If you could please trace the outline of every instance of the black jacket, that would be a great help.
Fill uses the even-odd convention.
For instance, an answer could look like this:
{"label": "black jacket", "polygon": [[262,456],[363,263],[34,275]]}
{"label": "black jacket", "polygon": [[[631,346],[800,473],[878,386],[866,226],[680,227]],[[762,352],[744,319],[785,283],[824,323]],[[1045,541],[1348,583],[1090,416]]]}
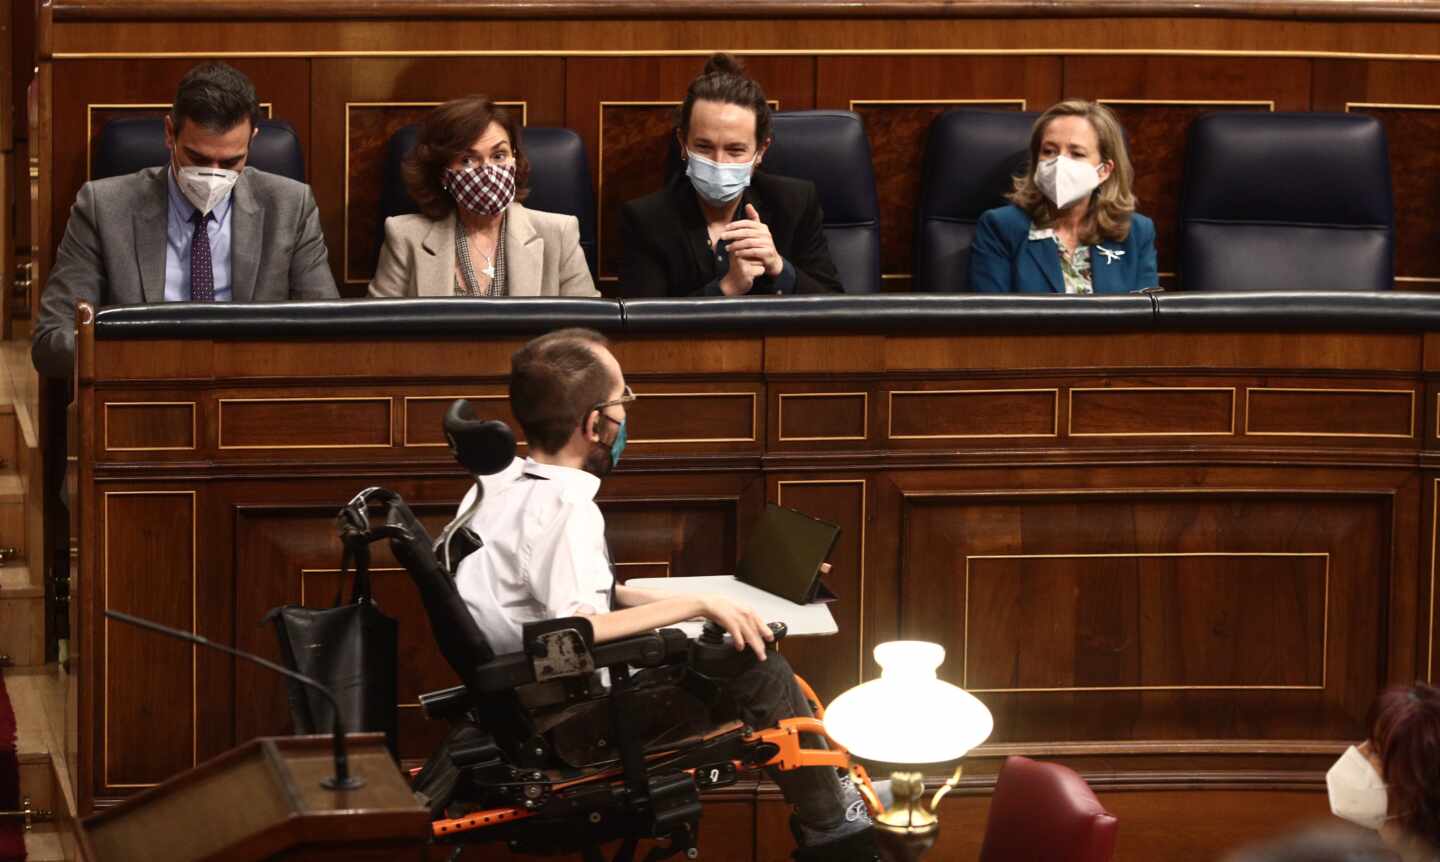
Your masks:
{"label": "black jacket", "polygon": [[[704,215],[688,178],[683,173],[673,177],[664,189],[624,204],[621,209],[621,231],[624,254],[620,283],[620,295],[627,298],[720,295],[718,284],[729,269],[726,257],[718,260],[709,247]],[[762,221],[769,227],[777,251],[794,269],[794,286],[785,293],[837,293],[843,290],[822,229],[822,213],[813,182],[771,175],[757,171],[743,196],[735,218],[743,218],[745,204],[753,204]],[[763,275],[755,280],[751,293],[775,293],[775,280]]]}

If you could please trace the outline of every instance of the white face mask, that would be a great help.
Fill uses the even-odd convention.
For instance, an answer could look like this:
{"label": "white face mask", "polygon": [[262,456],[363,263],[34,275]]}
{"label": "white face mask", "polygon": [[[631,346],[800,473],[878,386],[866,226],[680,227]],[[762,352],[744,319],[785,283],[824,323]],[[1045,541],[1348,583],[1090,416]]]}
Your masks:
{"label": "white face mask", "polygon": [[1086,197],[1100,185],[1101,181],[1097,167],[1088,162],[1070,158],[1062,155],[1050,160],[1040,162],[1036,172],[1036,183],[1044,194],[1060,209],[1064,209]]}
{"label": "white face mask", "polygon": [[750,162],[730,163],[719,163],[687,150],[686,172],[698,194],[707,201],[717,206],[738,198],[750,184],[754,165],[754,158]]}
{"label": "white face mask", "polygon": [[1325,775],[1331,809],[1334,815],[1364,828],[1378,831],[1387,819],[1388,799],[1386,784],[1367,758],[1354,746],[1350,746]]}
{"label": "white face mask", "polygon": [[202,215],[207,214],[231,192],[240,175],[237,171],[220,168],[187,166],[179,167],[176,173],[176,181],[182,193]]}

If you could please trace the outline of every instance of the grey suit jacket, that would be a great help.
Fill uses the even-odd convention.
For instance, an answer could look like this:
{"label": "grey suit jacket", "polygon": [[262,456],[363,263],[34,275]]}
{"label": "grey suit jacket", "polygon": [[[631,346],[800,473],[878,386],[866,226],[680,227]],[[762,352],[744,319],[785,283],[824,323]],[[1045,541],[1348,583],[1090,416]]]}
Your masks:
{"label": "grey suit jacket", "polygon": [[[542,296],[599,297],[579,242],[579,225],[575,217],[528,209],[519,203],[510,204],[506,216],[507,288],[510,296]],[[370,297],[454,296],[455,256],[455,213],[437,221],[418,214],[392,217],[385,220],[385,241],[369,291]]]}
{"label": "grey suit jacket", "polygon": [[[42,296],[32,339],[32,357],[37,370],[50,377],[67,377],[73,374],[75,342],[74,306],[81,301],[103,306],[164,302],[168,206],[167,167],[154,167],[132,174],[87,182],[79,192]],[[314,197],[307,185],[247,166],[233,189],[231,280],[234,302],[338,298]]]}

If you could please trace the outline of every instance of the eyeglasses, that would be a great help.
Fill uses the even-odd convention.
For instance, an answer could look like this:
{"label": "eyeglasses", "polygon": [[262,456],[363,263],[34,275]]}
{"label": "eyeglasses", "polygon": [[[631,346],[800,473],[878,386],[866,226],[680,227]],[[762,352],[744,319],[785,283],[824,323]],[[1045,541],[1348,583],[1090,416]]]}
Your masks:
{"label": "eyeglasses", "polygon": [[625,385],[622,395],[618,398],[600,403],[593,406],[591,410],[601,410],[606,407],[624,404],[632,402],[636,400],[636,396],[631,389],[629,385]]}

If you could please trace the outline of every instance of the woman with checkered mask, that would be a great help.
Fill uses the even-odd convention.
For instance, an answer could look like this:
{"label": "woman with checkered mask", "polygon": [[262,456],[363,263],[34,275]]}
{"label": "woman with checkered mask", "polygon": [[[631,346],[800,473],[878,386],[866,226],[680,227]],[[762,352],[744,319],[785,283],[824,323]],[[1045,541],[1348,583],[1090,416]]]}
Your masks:
{"label": "woman with checkered mask", "polygon": [[532,210],[519,203],[526,197],[530,165],[524,154],[520,127],[509,112],[484,96],[469,96],[437,106],[421,125],[415,147],[403,162],[403,178],[420,214],[391,217],[385,221],[385,241],[368,294],[373,297],[460,296],[598,296],[581,244],[576,217]]}

